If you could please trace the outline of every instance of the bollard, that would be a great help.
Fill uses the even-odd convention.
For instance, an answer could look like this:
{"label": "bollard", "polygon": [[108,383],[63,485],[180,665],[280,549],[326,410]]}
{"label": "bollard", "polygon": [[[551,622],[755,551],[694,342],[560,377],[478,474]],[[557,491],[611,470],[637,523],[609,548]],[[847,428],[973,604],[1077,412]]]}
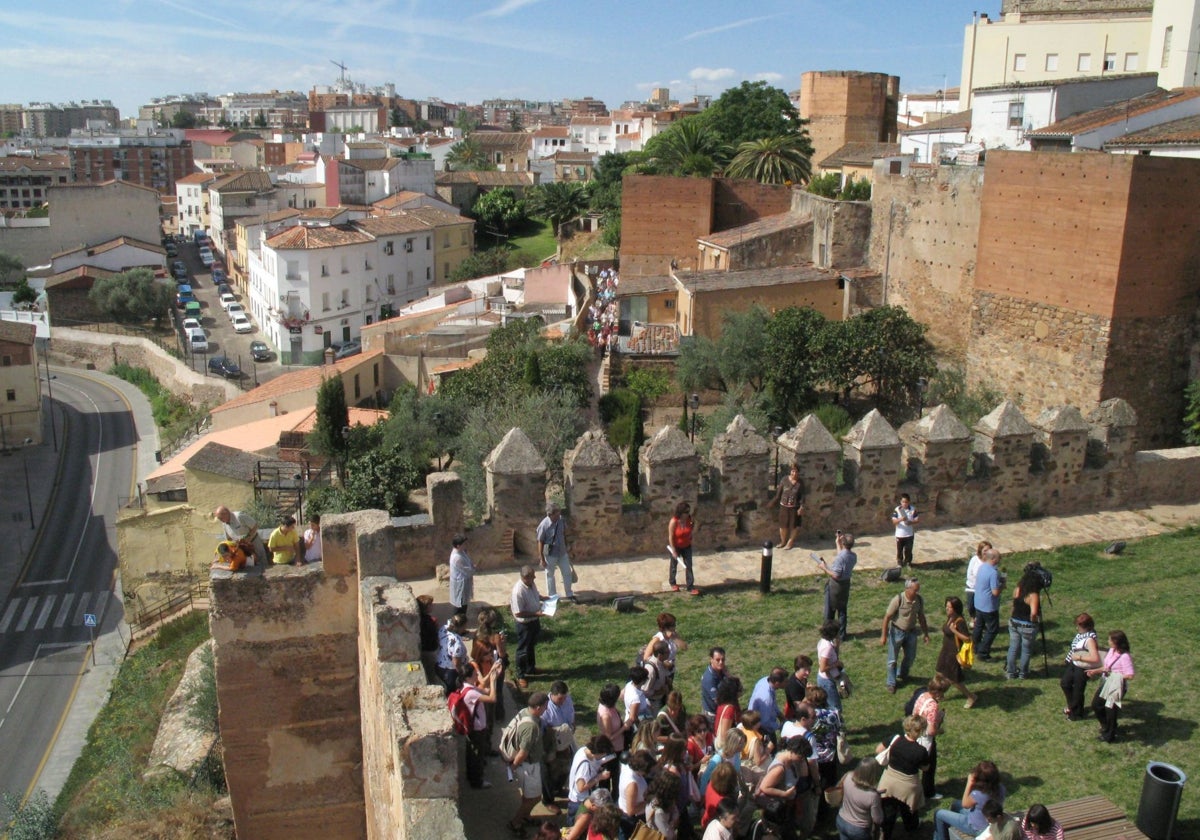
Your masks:
{"label": "bollard", "polygon": [[768,540],[763,542],[761,559],[759,589],[762,594],[769,594],[771,587],[771,582],[773,558],[773,543]]}

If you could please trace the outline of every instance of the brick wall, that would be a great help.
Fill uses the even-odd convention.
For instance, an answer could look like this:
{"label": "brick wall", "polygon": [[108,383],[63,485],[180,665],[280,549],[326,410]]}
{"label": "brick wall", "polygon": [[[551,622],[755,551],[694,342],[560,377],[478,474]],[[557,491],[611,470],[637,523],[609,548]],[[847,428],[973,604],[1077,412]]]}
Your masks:
{"label": "brick wall", "polygon": [[752,180],[719,178],[714,180],[713,207],[713,231],[725,230],[747,224],[760,218],[787,212],[791,209],[793,192],[799,191],[798,187],[764,184]]}
{"label": "brick wall", "polygon": [[712,232],[714,179],[638,175],[624,177],[622,191],[622,228],[621,273],[628,276],[660,275],[669,272],[671,260],[675,259],[680,270],[694,269],[697,237]]}
{"label": "brick wall", "polygon": [[849,142],[873,142],[894,141],[896,137],[896,109],[899,79],[885,74],[856,71],[810,71],[801,75],[800,116],[810,121],[807,127],[814,146],[813,163],[818,163]]}

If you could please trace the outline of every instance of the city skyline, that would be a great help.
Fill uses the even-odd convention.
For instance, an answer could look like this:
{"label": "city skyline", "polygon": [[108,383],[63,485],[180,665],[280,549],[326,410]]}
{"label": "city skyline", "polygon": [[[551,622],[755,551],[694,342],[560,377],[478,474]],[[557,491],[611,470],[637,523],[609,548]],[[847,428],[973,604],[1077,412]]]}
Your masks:
{"label": "city skyline", "polygon": [[959,84],[963,29],[971,20],[971,3],[937,0],[923,6],[921,16],[878,0],[849,4],[765,0],[742,12],[711,0],[697,0],[681,10],[654,3],[637,9],[636,18],[609,10],[553,0],[487,0],[452,3],[388,0],[286,0],[271,4],[212,0],[199,9],[175,0],[124,0],[104,5],[68,0],[50,9],[0,10],[7,43],[0,51],[0,102],[21,103],[110,99],[125,119],[153,98],[204,91],[211,95],[277,89],[303,91],[338,80],[342,62],[351,80],[371,86],[395,83],[397,95],[473,104],[496,98],[547,100],[593,96],[613,108],[628,100],[645,100],[654,87],[669,87],[673,98],[686,101],[696,94],[715,95],[746,80],[764,80],[790,92],[808,70],[860,70],[898,75],[904,92],[930,92]]}

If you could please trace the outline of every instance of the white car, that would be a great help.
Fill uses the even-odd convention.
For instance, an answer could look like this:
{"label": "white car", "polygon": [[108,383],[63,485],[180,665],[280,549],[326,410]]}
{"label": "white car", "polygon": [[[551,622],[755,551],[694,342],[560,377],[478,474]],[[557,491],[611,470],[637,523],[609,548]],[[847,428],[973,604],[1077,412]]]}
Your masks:
{"label": "white car", "polygon": [[189,348],[192,353],[200,352],[205,353],[209,351],[209,345],[204,330],[200,328],[194,328],[187,331]]}
{"label": "white car", "polygon": [[236,313],[231,316],[232,325],[236,333],[246,333],[253,331],[253,325],[244,313]]}
{"label": "white car", "polygon": [[227,312],[231,306],[238,303],[236,296],[231,293],[225,293],[220,296],[220,303]]}
{"label": "white car", "polygon": [[206,267],[211,267],[215,260],[213,252],[208,247],[201,247],[199,250],[199,255],[202,262]]}
{"label": "white car", "polygon": [[227,305],[223,303],[222,305],[225,307],[227,313],[231,319],[238,315],[246,316],[245,307],[241,304],[236,302]]}
{"label": "white car", "polygon": [[199,319],[192,317],[188,317],[183,320],[182,325],[185,335],[190,333],[193,330],[202,329]]}

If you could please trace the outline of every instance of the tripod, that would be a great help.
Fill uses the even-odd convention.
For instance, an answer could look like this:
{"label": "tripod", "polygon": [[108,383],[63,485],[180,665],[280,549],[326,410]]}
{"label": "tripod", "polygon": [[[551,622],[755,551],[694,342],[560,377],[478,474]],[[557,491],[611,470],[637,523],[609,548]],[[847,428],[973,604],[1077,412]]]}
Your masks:
{"label": "tripod", "polygon": [[[1045,631],[1044,626],[1044,615],[1045,611],[1043,608],[1040,612],[1038,624],[1039,626],[1043,649],[1044,671],[1044,676],[1049,677],[1048,657]],[[1052,606],[1052,600],[1048,588],[1042,590],[1045,600],[1047,606]]]}

